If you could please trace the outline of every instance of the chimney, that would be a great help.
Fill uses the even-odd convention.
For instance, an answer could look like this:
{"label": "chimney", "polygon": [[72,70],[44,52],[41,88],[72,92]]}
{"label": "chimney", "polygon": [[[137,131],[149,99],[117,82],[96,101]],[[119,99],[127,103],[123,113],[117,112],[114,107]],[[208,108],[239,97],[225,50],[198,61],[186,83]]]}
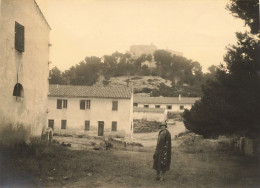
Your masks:
{"label": "chimney", "polygon": [[179,102],[181,99],[181,94],[179,94]]}

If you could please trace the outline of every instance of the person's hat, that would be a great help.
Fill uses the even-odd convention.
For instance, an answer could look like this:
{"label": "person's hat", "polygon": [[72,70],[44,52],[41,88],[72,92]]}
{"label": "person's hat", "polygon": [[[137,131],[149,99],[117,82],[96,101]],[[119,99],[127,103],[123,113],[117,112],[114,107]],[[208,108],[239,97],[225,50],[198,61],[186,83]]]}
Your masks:
{"label": "person's hat", "polygon": [[160,125],[160,127],[163,126],[167,127],[167,123],[166,122],[162,122]]}

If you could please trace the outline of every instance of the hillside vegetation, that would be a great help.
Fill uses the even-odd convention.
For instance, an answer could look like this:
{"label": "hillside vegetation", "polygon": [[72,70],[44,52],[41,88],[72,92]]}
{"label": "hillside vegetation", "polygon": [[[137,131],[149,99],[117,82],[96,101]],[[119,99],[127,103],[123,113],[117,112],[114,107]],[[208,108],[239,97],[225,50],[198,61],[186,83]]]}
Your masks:
{"label": "hillside vegetation", "polygon": [[[87,57],[82,61],[69,69],[62,72],[56,67],[50,70],[50,84],[88,85],[89,86],[96,85],[101,86],[128,85],[134,88],[135,93],[145,93],[151,96],[169,96],[173,97],[181,94],[184,96],[197,97],[201,96],[201,85],[209,78],[214,78],[214,74],[216,69],[215,65],[209,68],[210,73],[203,74],[201,65],[196,61],[191,60],[184,57],[175,55],[165,50],[157,50],[152,54],[143,54],[138,57],[133,57],[128,53],[123,54],[123,53],[116,52],[110,55],[106,55],[101,58],[93,56]],[[150,65],[155,65],[153,66],[147,67]]]}

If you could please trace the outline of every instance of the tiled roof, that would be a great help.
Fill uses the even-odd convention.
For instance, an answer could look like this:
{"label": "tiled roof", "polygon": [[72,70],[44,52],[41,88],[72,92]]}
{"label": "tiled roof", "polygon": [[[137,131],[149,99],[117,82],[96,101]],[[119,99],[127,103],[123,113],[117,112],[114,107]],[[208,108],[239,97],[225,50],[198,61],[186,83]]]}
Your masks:
{"label": "tiled roof", "polygon": [[161,108],[144,108],[134,107],[133,110],[135,112],[143,112],[158,113],[164,113],[165,109]]}
{"label": "tiled roof", "polygon": [[62,85],[50,85],[49,88],[49,97],[68,97],[73,98],[71,97],[80,98],[106,98],[125,99],[130,99],[132,95],[132,91],[130,87],[102,87],[86,86],[82,86]]}
{"label": "tiled roof", "polygon": [[134,103],[151,104],[194,104],[196,100],[198,100],[201,98],[187,97],[181,97],[181,99],[180,101],[178,97],[146,97],[134,96],[133,101],[134,99]]}

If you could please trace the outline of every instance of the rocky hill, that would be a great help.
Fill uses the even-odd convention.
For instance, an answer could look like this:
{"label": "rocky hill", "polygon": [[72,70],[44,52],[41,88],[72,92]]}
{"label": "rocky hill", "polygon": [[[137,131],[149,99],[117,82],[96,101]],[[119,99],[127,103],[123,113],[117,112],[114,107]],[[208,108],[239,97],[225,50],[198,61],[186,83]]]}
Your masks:
{"label": "rocky hill", "polygon": [[[171,81],[167,80],[164,79],[158,76],[131,76],[111,77],[107,82],[102,75],[101,77],[100,75],[98,82],[94,85],[97,86],[103,86],[107,84],[109,86],[127,86],[127,83],[131,88],[132,86],[135,90],[140,91],[144,89],[144,88],[153,89],[158,89],[160,84],[162,83],[170,87],[171,85]],[[139,95],[148,95],[144,93],[143,93],[139,93]],[[103,83],[105,82],[106,84]]]}

